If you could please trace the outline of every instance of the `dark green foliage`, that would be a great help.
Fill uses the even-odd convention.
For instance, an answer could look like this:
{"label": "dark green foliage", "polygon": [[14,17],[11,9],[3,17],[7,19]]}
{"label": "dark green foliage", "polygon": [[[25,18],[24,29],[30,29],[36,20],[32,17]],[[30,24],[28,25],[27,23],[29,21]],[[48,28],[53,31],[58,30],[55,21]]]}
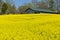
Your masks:
{"label": "dark green foliage", "polygon": [[1,12],[4,14],[5,14],[8,8],[7,4],[5,2],[2,6],[2,8]]}
{"label": "dark green foliage", "polygon": [[54,10],[54,0],[50,0],[49,3],[50,8],[49,6],[50,11],[51,10]]}

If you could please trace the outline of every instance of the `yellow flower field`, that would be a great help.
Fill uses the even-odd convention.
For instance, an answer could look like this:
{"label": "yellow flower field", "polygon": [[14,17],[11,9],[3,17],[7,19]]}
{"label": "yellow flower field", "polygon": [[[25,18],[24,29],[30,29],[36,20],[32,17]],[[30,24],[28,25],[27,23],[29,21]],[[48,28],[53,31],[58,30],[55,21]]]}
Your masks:
{"label": "yellow flower field", "polygon": [[0,15],[0,40],[60,40],[60,13],[59,15],[57,14],[20,14],[18,15]]}

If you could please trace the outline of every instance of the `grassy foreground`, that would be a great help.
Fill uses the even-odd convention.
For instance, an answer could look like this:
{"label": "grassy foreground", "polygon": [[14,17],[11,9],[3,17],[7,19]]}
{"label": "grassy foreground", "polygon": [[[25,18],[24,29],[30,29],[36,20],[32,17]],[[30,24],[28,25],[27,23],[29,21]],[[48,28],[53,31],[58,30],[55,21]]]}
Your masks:
{"label": "grassy foreground", "polygon": [[22,14],[20,15],[1,15],[0,18],[0,40],[60,40],[60,15],[52,14]]}

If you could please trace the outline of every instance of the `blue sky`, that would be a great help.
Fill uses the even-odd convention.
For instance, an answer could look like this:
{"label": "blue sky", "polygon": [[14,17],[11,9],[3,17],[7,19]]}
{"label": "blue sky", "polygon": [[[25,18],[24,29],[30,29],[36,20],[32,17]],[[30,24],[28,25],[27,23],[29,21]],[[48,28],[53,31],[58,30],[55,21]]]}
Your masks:
{"label": "blue sky", "polygon": [[31,0],[14,0],[14,2],[16,6],[17,7],[25,4],[31,2]]}

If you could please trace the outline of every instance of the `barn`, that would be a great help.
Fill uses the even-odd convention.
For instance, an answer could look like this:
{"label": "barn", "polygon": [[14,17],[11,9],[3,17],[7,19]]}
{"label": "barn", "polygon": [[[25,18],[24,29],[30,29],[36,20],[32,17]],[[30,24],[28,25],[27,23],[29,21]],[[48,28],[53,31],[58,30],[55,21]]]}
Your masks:
{"label": "barn", "polygon": [[33,8],[28,8],[23,12],[26,13],[31,13],[29,14],[34,13],[40,13],[40,11],[32,9]]}
{"label": "barn", "polygon": [[56,12],[46,9],[42,9],[36,8],[38,9],[31,8],[28,8],[22,12],[25,13],[30,14],[34,13],[32,14],[37,13],[54,13]]}

